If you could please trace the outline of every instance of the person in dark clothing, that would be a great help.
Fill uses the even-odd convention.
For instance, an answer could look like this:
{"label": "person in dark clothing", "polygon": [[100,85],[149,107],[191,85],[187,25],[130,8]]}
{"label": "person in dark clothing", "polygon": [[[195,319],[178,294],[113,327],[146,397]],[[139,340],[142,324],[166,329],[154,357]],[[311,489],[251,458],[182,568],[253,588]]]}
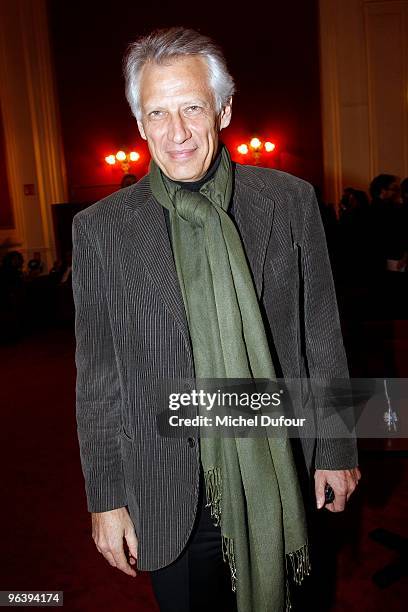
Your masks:
{"label": "person in dark clothing", "polygon": [[336,268],[341,280],[348,284],[357,279],[359,283],[366,274],[366,267],[365,263],[370,254],[370,247],[369,238],[367,230],[369,222],[369,201],[365,192],[349,187],[344,190],[340,205],[341,212],[338,225]]}
{"label": "person in dark clothing", "polygon": [[408,177],[401,182],[401,187],[402,209],[403,225],[405,237],[405,250],[408,251]]}
{"label": "person in dark clothing", "polygon": [[0,340],[14,340],[20,336],[24,326],[26,311],[26,289],[23,270],[24,258],[22,254],[18,251],[10,251],[4,255],[0,268]]}
{"label": "person in dark clothing", "polygon": [[120,188],[125,188],[130,186],[136,183],[138,179],[137,179],[136,175],[132,173],[128,173],[123,176],[121,181]]}
{"label": "person in dark clothing", "polygon": [[370,194],[372,198],[370,231],[373,248],[371,260],[374,273],[378,273],[386,270],[391,271],[405,271],[407,253],[406,236],[406,230],[404,222],[404,213],[402,204],[400,180],[396,175],[382,174],[374,178],[370,185]]}
{"label": "person in dark clothing", "polygon": [[370,301],[379,308],[379,315],[388,318],[399,318],[405,316],[407,305],[407,276],[406,272],[408,251],[407,238],[407,219],[401,195],[400,178],[394,175],[381,174],[374,178],[370,186],[370,192],[372,199],[370,210],[370,231],[371,251],[370,264],[372,287],[373,294]]}
{"label": "person in dark clothing", "polygon": [[401,195],[403,204],[406,208],[408,205],[408,177],[401,181]]}

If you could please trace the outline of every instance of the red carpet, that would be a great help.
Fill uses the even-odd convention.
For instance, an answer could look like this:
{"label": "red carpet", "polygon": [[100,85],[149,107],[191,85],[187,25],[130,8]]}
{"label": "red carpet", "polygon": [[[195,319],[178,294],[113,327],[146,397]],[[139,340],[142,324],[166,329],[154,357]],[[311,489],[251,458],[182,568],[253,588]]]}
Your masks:
{"label": "red carpet", "polygon": [[[75,391],[74,339],[71,330],[60,329],[33,334],[15,345],[0,347],[2,378],[0,395],[2,418],[0,437],[2,457],[1,464],[1,532],[0,590],[63,590],[65,599],[64,609],[74,612],[117,612],[157,612],[147,574],[132,579],[110,566],[97,551],[91,537],[90,516],[87,511],[76,435],[75,416]],[[368,538],[369,532],[378,527],[388,528],[404,536],[408,536],[408,459],[389,454],[376,456],[367,453],[362,456],[363,476],[360,490],[346,514],[326,517],[333,529],[333,540],[342,542],[338,559],[335,604],[331,607],[333,611],[395,612],[405,610],[408,594],[407,579],[402,579],[382,591],[373,584],[371,576],[394,558],[396,554]]]}

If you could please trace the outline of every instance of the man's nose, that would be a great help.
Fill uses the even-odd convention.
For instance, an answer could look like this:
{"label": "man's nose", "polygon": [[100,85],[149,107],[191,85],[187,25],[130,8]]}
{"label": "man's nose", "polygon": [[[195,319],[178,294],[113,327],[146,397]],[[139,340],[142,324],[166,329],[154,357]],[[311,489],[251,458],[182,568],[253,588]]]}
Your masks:
{"label": "man's nose", "polygon": [[185,141],[191,137],[191,133],[184,119],[178,113],[171,117],[171,122],[169,130],[169,139],[177,144],[181,144]]}

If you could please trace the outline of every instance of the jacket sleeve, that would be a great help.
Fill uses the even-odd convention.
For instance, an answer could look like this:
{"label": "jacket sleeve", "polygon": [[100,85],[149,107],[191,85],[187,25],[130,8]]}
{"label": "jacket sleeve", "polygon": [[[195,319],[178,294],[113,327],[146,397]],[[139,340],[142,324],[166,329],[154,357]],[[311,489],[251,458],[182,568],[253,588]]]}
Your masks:
{"label": "jacket sleeve", "polygon": [[106,298],[104,273],[99,259],[77,215],[73,218],[72,231],[73,247],[72,282],[75,311],[75,329],[76,343],[75,360],[77,373],[76,380],[76,410],[77,428],[82,468],[84,476],[88,508],[89,512],[103,512],[127,505],[122,465],[120,440],[121,416],[121,397],[118,372]]}
{"label": "jacket sleeve", "polygon": [[315,460],[315,469],[350,469],[358,465],[357,447],[354,429],[354,412],[350,391],[348,366],[343,341],[335,290],[323,225],[313,187],[306,183],[304,198],[305,205],[304,229],[302,255],[302,265],[304,296],[304,331],[305,349],[316,413],[317,433]]}

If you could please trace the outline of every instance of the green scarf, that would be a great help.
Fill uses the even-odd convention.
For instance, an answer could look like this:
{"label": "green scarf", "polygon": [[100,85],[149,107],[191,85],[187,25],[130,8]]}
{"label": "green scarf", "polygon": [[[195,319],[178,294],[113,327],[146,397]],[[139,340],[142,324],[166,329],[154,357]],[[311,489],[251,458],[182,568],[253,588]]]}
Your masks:
{"label": "green scarf", "polygon": [[[203,185],[199,192],[188,191],[166,178],[152,159],[149,176],[152,192],[158,202],[169,210],[174,258],[184,302],[192,345],[195,373],[198,379],[276,379],[257,298],[239,234],[227,211],[232,193],[233,170],[228,150],[223,146],[220,164],[213,178]],[[204,472],[207,497],[215,523],[221,527],[224,560],[228,560],[239,612],[276,612],[290,608],[288,575],[299,584],[310,570],[304,509],[289,439],[283,431],[281,437],[205,437],[200,435],[200,457]]]}

